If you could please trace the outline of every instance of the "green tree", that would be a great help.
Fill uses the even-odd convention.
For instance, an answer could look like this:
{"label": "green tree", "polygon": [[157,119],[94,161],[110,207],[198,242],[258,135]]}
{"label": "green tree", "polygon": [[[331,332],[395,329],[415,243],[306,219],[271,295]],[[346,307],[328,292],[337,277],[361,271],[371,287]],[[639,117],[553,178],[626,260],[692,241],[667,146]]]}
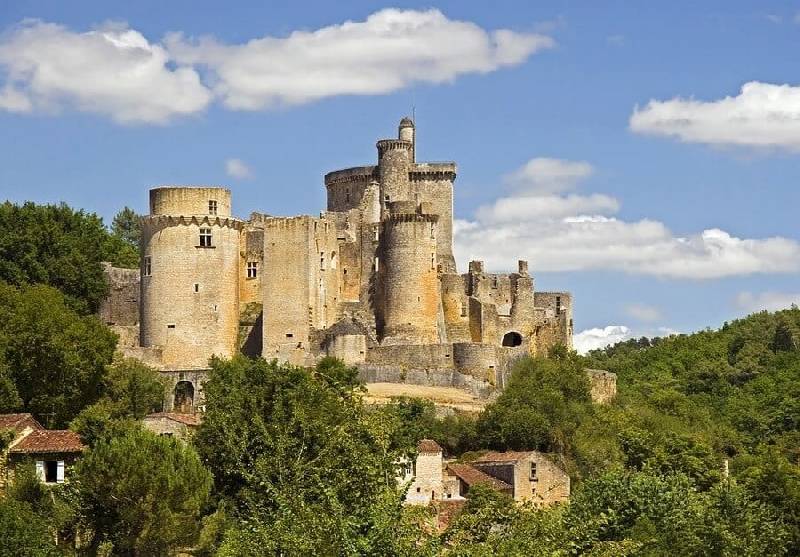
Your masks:
{"label": "green tree", "polygon": [[54,539],[44,520],[33,511],[28,504],[7,497],[0,500],[0,557],[55,557],[61,554],[54,543]]}
{"label": "green tree", "polygon": [[228,361],[214,359],[209,379],[205,386],[207,411],[194,439],[201,456],[213,474],[218,492],[232,504],[237,526],[227,532],[220,555],[300,554],[341,555],[355,554],[384,555],[399,554],[395,521],[386,516],[400,517],[400,496],[396,489],[394,453],[389,450],[390,429],[377,415],[365,412],[359,397],[339,381],[329,381],[330,370],[309,370],[238,357]]}
{"label": "green tree", "polygon": [[114,216],[112,223],[112,233],[123,240],[131,246],[138,250],[141,237],[141,226],[140,217],[134,210],[126,206]]}
{"label": "green tree", "polygon": [[138,265],[138,253],[122,240],[110,234],[98,216],[74,210],[65,205],[38,205],[28,202],[20,206],[7,202],[0,204],[0,280],[16,285],[45,284],[59,289],[84,311],[95,311],[107,290],[100,262],[109,261],[116,265],[134,267]]}
{"label": "green tree", "polygon": [[44,285],[15,287],[0,283],[0,345],[10,378],[21,401],[21,409],[35,414],[42,422],[51,427],[63,427],[84,407],[95,402],[102,394],[107,365],[111,363],[116,343],[116,336],[94,316],[83,316],[71,309],[63,295],[55,289]]}
{"label": "green tree", "polygon": [[193,543],[198,533],[200,512],[206,502],[211,486],[211,478],[191,446],[170,437],[159,436],[138,427],[130,427],[125,433],[100,441],[86,453],[76,466],[74,477],[78,490],[85,521],[90,531],[92,547],[97,548],[102,542],[111,542],[114,555],[142,555],[155,556],[169,555],[174,548]]}

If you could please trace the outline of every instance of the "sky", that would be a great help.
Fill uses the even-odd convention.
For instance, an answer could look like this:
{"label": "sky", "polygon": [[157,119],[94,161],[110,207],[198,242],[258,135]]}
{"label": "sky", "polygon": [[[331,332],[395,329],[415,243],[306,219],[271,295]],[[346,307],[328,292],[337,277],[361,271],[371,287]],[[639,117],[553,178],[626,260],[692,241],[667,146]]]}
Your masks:
{"label": "sky", "polygon": [[797,215],[800,199],[800,87],[794,55],[800,45],[800,2],[739,1],[601,2],[316,2],[82,1],[5,1],[0,4],[0,198],[41,203],[65,202],[103,216],[107,223],[125,205],[146,213],[148,189],[162,184],[223,185],[232,189],[235,214],[245,218],[252,210],[279,215],[314,214],[325,208],[324,173],[340,168],[375,163],[375,140],[395,136],[400,117],[415,113],[418,160],[456,160],[455,239],[457,263],[463,272],[469,259],[483,259],[492,272],[513,271],[518,259],[528,259],[538,290],[570,290],[574,295],[575,345],[582,351],[634,336],[658,336],[713,327],[755,311],[778,309],[800,301],[800,232]]}

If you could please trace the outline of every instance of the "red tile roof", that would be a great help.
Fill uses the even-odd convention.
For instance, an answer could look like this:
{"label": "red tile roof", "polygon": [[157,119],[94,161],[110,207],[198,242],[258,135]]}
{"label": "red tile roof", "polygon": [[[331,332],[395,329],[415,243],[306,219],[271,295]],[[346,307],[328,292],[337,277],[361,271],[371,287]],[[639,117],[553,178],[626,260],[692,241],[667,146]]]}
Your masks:
{"label": "red tile roof", "polygon": [[19,431],[26,426],[30,426],[34,429],[44,429],[42,425],[29,413],[18,413],[14,414],[0,414],[0,429],[12,429],[15,431]]}
{"label": "red tile roof", "polygon": [[158,413],[153,413],[146,416],[145,419],[152,418],[165,418],[190,426],[198,426],[201,420],[200,416],[192,414],[186,414],[166,412],[160,412]]}
{"label": "red tile roof", "polygon": [[424,439],[419,442],[417,447],[417,451],[422,454],[431,454],[442,453],[442,449],[440,445],[435,441],[430,439]]}
{"label": "red tile roof", "polygon": [[83,451],[85,447],[82,443],[77,433],[69,430],[36,430],[27,435],[16,445],[9,451],[12,453],[23,453],[27,454],[38,453],[70,453]]}
{"label": "red tile roof", "polygon": [[478,484],[485,484],[499,491],[511,491],[513,487],[503,481],[493,477],[480,470],[479,470],[468,464],[451,463],[447,465],[447,470],[470,486]]}

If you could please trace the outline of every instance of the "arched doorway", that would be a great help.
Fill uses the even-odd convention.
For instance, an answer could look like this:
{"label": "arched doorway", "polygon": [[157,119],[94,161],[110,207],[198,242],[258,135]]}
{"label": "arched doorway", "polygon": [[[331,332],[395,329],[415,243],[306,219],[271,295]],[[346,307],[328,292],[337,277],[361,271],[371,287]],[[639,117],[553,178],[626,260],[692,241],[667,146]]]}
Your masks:
{"label": "arched doorway", "polygon": [[522,345],[522,337],[520,333],[514,331],[510,331],[504,335],[502,342],[502,346],[507,347],[516,347]]}
{"label": "arched doorway", "polygon": [[182,380],[177,383],[174,392],[174,398],[173,411],[179,413],[193,413],[194,386],[190,381]]}

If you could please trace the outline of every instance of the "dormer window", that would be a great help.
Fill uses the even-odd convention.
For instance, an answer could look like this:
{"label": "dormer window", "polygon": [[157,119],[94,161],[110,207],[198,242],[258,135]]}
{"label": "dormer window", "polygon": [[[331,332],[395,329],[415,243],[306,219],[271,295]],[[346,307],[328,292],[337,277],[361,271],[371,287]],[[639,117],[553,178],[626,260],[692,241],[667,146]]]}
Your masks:
{"label": "dormer window", "polygon": [[217,215],[217,201],[215,200],[209,200],[208,205],[208,213],[211,215]]}

